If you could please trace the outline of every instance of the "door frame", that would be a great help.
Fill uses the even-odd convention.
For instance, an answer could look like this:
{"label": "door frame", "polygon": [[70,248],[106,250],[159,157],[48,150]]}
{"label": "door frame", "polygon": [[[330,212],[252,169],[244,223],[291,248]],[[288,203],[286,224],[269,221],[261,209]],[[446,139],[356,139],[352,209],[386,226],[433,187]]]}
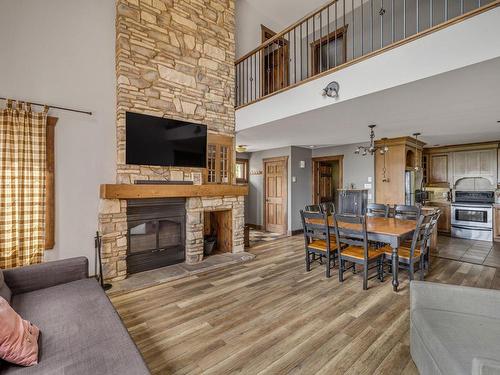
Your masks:
{"label": "door frame", "polygon": [[333,155],[335,156],[313,157],[312,160],[312,165],[313,169],[312,178],[312,198],[311,202],[314,204],[320,204],[317,201],[316,188],[317,188],[318,168],[320,162],[329,161],[339,161],[339,181],[340,189],[343,185],[343,175],[344,177],[343,169],[343,165],[344,155]]}
{"label": "door frame", "polygon": [[[273,90],[264,95],[265,83],[265,55],[263,52],[260,56],[260,67],[261,65],[260,74],[260,90],[261,96],[269,95],[278,90]],[[275,36],[277,33],[269,28],[262,24],[261,25],[261,43],[264,43],[268,40]],[[284,37],[280,37],[270,44],[277,44],[278,48],[284,48],[285,46],[289,46],[289,42]],[[284,57],[283,61],[286,62],[287,68],[287,73],[289,74],[290,65],[289,64],[289,58],[290,52],[288,48],[287,52],[287,56],[286,60]],[[290,79],[287,76],[287,83],[286,87],[289,86]],[[267,82],[268,90],[269,92],[269,82]],[[283,72],[283,76],[286,74]],[[269,56],[268,61],[269,63]],[[274,57],[274,51],[273,54]],[[274,80],[273,83],[274,86]]]}
{"label": "door frame", "polygon": [[284,165],[283,172],[284,170],[283,177],[285,186],[283,198],[284,202],[284,208],[282,212],[283,217],[284,229],[282,234],[286,235],[288,232],[288,162],[289,156],[282,156],[280,157],[265,158],[262,160],[263,166],[263,230],[266,231],[267,229],[267,215],[266,194],[266,190],[267,172],[266,163],[271,162],[276,162],[281,161]]}

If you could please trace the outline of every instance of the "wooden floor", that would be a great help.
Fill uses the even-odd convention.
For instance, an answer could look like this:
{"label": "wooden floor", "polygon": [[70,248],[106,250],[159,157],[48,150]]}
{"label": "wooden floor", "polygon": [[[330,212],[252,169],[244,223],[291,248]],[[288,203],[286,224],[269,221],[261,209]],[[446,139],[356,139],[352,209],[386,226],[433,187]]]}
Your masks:
{"label": "wooden floor", "polygon": [[[324,279],[324,266],[316,265],[310,273],[305,272],[302,235],[260,245],[252,250],[257,256],[254,261],[112,297],[113,302],[153,374],[370,374],[418,374],[409,354],[409,287],[406,274],[401,272],[400,292],[393,293],[389,276],[383,284],[374,279],[369,282],[369,291],[363,291],[361,276],[348,273],[343,284],[339,284],[336,269],[330,279]],[[500,289],[500,269],[433,257],[432,270],[426,280],[448,283]]]}

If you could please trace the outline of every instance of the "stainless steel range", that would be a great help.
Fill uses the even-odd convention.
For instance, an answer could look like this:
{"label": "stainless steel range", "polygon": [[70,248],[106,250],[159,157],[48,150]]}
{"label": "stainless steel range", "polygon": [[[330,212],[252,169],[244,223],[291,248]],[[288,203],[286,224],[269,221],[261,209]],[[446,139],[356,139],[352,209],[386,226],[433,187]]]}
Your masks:
{"label": "stainless steel range", "polygon": [[493,204],[495,200],[495,193],[492,191],[455,191],[455,198],[451,208],[451,230],[452,236],[462,238],[488,241],[492,241],[493,237]]}

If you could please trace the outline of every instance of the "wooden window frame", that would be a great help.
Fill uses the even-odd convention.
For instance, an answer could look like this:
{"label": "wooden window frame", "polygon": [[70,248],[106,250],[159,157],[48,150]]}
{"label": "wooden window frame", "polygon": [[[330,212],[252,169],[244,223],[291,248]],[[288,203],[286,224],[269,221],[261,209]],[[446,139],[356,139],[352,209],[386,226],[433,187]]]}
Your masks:
{"label": "wooden window frame", "polygon": [[[205,183],[210,184],[218,184],[231,185],[233,181],[234,171],[233,172],[234,160],[234,137],[216,134],[208,134],[207,141],[207,161],[206,163],[207,167],[205,170]],[[209,160],[208,156],[208,149],[210,145],[214,145],[216,147],[215,168],[215,175],[216,181],[209,181],[208,176],[209,172],[208,165]],[[228,163],[227,168],[228,178],[227,182],[222,182],[221,175],[221,147],[228,147]]]}
{"label": "wooden window frame", "polygon": [[[345,63],[347,60],[347,33],[348,25],[346,24],[345,26],[341,27],[327,35],[320,38],[310,43],[311,53],[311,57],[313,72],[313,76],[323,72],[320,68],[320,63],[319,59],[320,55],[319,51],[319,47],[327,44],[332,41],[333,41],[342,37],[342,60],[338,61],[338,65]],[[335,67],[335,64],[329,68]]]}
{"label": "wooden window frame", "polygon": [[239,178],[236,176],[236,172],[235,171],[236,183],[244,184],[247,184],[249,181],[249,160],[247,159],[241,158],[237,158],[235,164],[243,164],[244,166],[244,178]]}
{"label": "wooden window frame", "polygon": [[46,177],[45,200],[45,250],[52,250],[55,246],[55,127],[59,118],[47,116],[46,141]]}

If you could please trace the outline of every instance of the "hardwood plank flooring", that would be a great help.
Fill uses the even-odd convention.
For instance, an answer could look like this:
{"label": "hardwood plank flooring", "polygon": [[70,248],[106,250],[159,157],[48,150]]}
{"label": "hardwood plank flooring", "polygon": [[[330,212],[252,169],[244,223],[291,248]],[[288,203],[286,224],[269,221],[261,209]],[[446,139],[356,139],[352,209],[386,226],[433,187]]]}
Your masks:
{"label": "hardwood plank flooring", "polygon": [[[348,272],[344,283],[339,284],[337,269],[333,270],[331,279],[325,279],[324,266],[315,263],[311,272],[305,272],[303,244],[303,236],[295,236],[261,244],[250,251],[257,255],[255,261],[236,265],[136,291],[113,296],[112,300],[153,374],[395,374],[418,374],[409,353],[409,284],[405,271],[400,272],[400,290],[397,294],[392,291],[390,276],[382,283],[375,279],[369,280],[369,291],[363,291],[361,275]],[[500,289],[500,269],[434,257],[431,271],[425,280],[489,288]]]}

